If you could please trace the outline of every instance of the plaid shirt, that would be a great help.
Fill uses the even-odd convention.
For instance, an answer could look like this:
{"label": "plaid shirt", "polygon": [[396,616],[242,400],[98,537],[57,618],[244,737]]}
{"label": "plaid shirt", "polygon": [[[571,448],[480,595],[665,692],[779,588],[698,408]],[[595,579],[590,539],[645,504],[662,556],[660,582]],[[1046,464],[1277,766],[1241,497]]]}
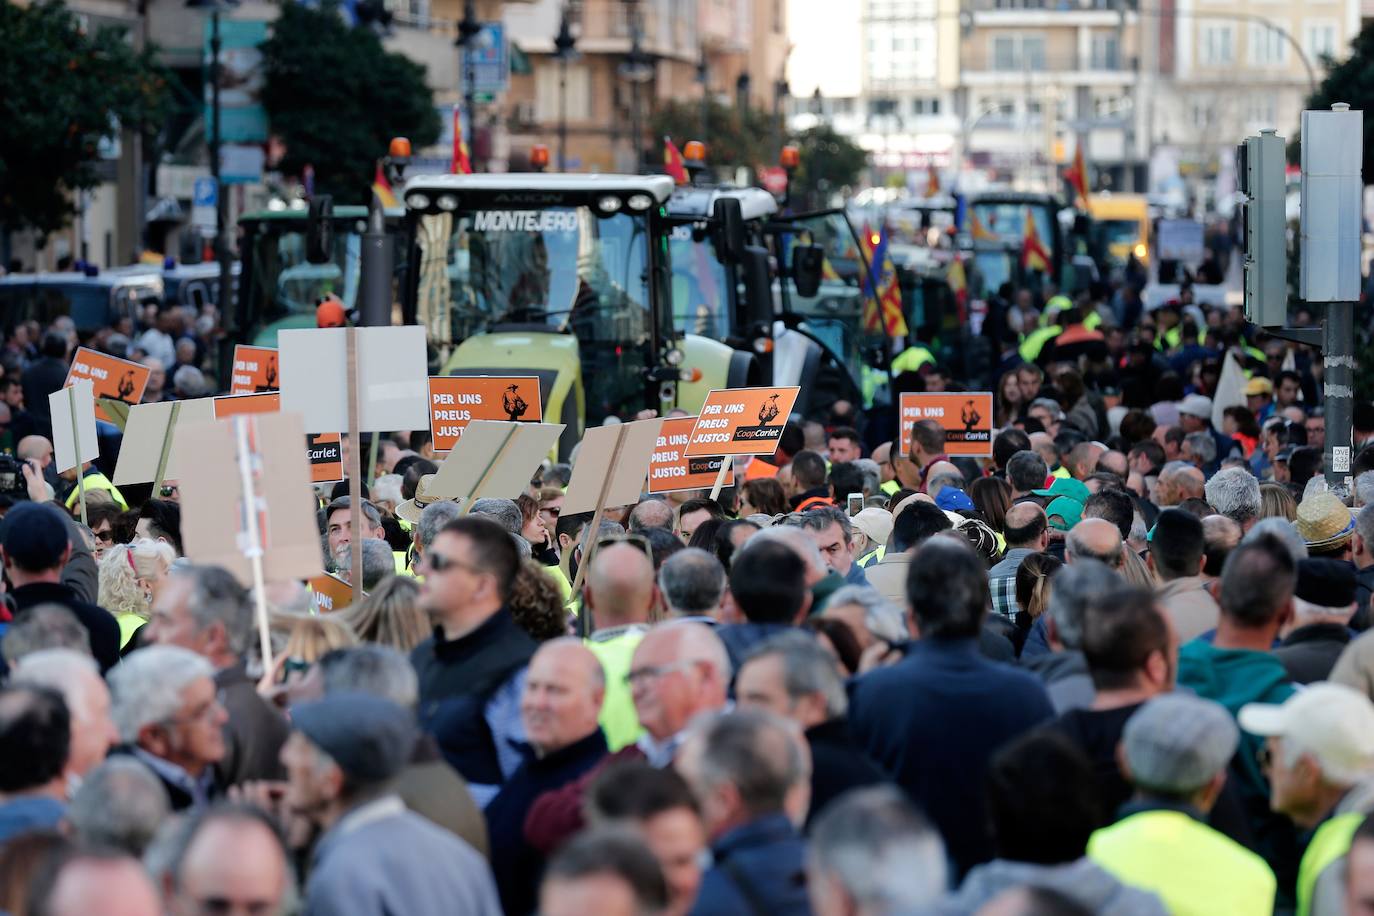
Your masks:
{"label": "plaid shirt", "polygon": [[1014,620],[1019,609],[1016,601],[1015,590],[1016,574],[1023,559],[1034,551],[1027,548],[1014,548],[1009,550],[1003,560],[989,570],[989,582],[993,611],[1009,620]]}

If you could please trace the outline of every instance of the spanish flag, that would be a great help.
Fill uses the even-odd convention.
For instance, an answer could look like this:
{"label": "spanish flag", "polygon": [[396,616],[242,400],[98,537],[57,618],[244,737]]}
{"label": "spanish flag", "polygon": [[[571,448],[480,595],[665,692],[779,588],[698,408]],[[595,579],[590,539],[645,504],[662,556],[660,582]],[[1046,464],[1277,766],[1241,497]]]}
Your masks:
{"label": "spanish flag", "polygon": [[1024,220],[1024,230],[1021,254],[1021,266],[1026,270],[1037,270],[1049,274],[1051,257],[1040,238],[1031,212],[1027,209]]}
{"label": "spanish flag", "polygon": [[463,121],[460,107],[455,105],[453,109],[453,142],[450,173],[455,174],[472,174],[473,170],[463,127]]}
{"label": "spanish flag", "polygon": [[969,215],[972,239],[975,241],[983,241],[996,242],[1000,241],[1000,237],[985,227],[983,223],[978,216],[976,211],[970,211]]}
{"label": "spanish flag", "polygon": [[1074,190],[1077,198],[1074,205],[1081,209],[1086,208],[1089,187],[1088,176],[1084,153],[1084,143],[1078,143],[1076,149],[1073,164],[1067,171],[1065,176]]}
{"label": "spanish flag", "polygon": [[664,136],[664,161],[665,173],[674,179],[675,184],[685,185],[690,183],[683,156],[670,137]]}
{"label": "spanish flag", "polygon": [[946,281],[962,314],[966,304],[968,291],[966,273],[960,258],[956,257],[951,263],[947,271]]}
{"label": "spanish flag", "polygon": [[376,166],[372,191],[378,198],[384,208],[397,208],[399,203],[393,190],[383,171],[382,165],[379,161]]}

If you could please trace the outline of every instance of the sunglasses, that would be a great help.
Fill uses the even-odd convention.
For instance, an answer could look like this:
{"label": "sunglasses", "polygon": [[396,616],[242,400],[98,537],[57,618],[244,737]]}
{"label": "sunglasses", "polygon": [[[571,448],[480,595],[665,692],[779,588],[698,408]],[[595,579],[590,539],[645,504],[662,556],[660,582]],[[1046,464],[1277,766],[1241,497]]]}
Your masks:
{"label": "sunglasses", "polygon": [[431,552],[424,553],[422,560],[423,565],[432,573],[442,573],[453,568],[463,569],[474,574],[480,574],[485,572],[473,564],[454,558]]}
{"label": "sunglasses", "polygon": [[165,498],[170,497],[175,494],[179,494],[179,486],[175,485],[165,485],[160,488],[160,495]]}

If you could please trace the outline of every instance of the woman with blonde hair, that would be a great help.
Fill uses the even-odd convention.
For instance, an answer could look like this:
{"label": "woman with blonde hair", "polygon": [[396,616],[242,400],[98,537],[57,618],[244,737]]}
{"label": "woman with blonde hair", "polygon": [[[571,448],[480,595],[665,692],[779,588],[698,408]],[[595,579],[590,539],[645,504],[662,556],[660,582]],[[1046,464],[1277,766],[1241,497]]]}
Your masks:
{"label": "woman with blonde hair", "polygon": [[130,545],[118,544],[106,549],[98,567],[98,604],[114,615],[120,627],[122,650],[141,626],[148,620],[152,603],[175,559],[175,551],[165,543],[142,539]]}
{"label": "woman with blonde hair", "polygon": [[1017,570],[1015,581],[1015,595],[1018,608],[1015,621],[1016,626],[1013,640],[1018,657],[1035,620],[1047,610],[1052,590],[1052,578],[1064,564],[1048,552],[1037,552],[1025,556]]}
{"label": "woman with blonde hair", "polygon": [[1261,510],[1259,514],[1261,518],[1277,517],[1285,519],[1291,522],[1295,521],[1297,516],[1297,502],[1291,491],[1284,484],[1268,482],[1260,485]]}
{"label": "woman with blonde hair", "polygon": [[418,585],[414,579],[406,576],[389,576],[362,600],[341,611],[337,617],[351,627],[359,641],[384,645],[406,654],[431,634],[432,630],[428,617],[417,605]]}

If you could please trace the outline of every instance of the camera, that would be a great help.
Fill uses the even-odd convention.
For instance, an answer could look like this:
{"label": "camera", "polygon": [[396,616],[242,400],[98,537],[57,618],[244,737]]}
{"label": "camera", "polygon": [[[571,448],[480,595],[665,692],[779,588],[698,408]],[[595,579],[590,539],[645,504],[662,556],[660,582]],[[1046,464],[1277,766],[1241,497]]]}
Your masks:
{"label": "camera", "polygon": [[13,500],[28,500],[27,484],[22,471],[23,462],[10,454],[0,453],[0,496],[6,496]]}

